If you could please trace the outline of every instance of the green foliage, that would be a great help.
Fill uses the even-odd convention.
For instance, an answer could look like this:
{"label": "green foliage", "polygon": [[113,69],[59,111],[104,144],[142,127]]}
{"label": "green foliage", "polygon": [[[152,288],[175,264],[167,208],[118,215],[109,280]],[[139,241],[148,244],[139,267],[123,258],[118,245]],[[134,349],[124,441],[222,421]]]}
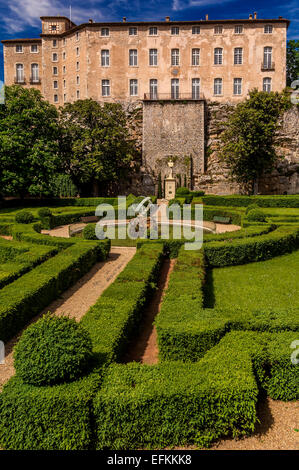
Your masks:
{"label": "green foliage", "polygon": [[82,319],[81,323],[90,333],[93,344],[93,349],[99,363],[104,363],[119,360],[132,334],[139,325],[144,308],[152,293],[155,287],[163,254],[163,246],[161,243],[153,246],[144,246],[138,250],[133,258],[122,272],[117,278],[115,282],[107,288],[95,304]]}
{"label": "green foliage", "polygon": [[23,224],[29,224],[33,222],[34,218],[33,214],[31,212],[24,210],[19,212],[18,212],[15,217],[15,221],[18,223]]}
{"label": "green foliage", "polygon": [[190,192],[188,188],[186,187],[179,187],[181,188],[177,188],[176,192],[176,196],[180,197],[181,196],[185,196],[189,195]]}
{"label": "green foliage", "polygon": [[68,243],[63,245],[59,239],[57,243],[55,238],[35,234],[43,239],[40,243],[50,244],[51,241],[55,247],[55,242],[65,249],[47,261],[31,270],[15,281],[1,289],[0,294],[0,336],[3,341],[7,341],[23,328],[27,322],[60,295],[65,290],[72,285],[84,274],[89,271],[96,261],[104,259],[107,255],[107,241],[97,242],[89,242],[85,241]]}
{"label": "green foliage", "polygon": [[[99,385],[99,375],[92,374],[77,381],[59,385],[38,387],[24,384],[20,378],[14,377],[8,382],[0,396],[0,444],[2,448],[16,450],[89,450],[93,444],[92,405],[92,398]],[[10,427],[6,426],[9,421]]]}
{"label": "green foliage", "polygon": [[266,218],[264,213],[259,209],[250,209],[247,214],[247,217],[248,221],[259,222],[266,222]]}
{"label": "green foliage", "polygon": [[120,104],[112,103],[101,104],[91,99],[87,99],[66,104],[61,110],[60,116],[61,136],[61,150],[65,167],[75,182],[81,184],[96,181],[107,186],[112,182],[117,180],[124,175],[129,164],[135,155],[134,145],[129,135],[126,116]]}
{"label": "green foliage", "polygon": [[97,225],[92,223],[85,226],[83,232],[83,238],[87,240],[96,240],[98,239],[96,235],[95,229]]}
{"label": "green foliage", "polygon": [[91,339],[87,331],[82,328],[75,320],[64,317],[58,317],[46,315],[35,323],[29,326],[23,333],[14,351],[14,365],[17,376],[22,379],[24,383],[37,386],[44,385],[50,385],[72,381],[85,373],[86,370],[90,364],[92,353]]}
{"label": "green foliage", "polygon": [[43,99],[40,92],[32,88],[29,89],[16,85],[5,88],[6,99],[5,104],[0,107],[0,164],[1,168],[0,177],[1,193],[8,195],[19,195],[23,197],[27,194],[37,196],[51,194],[50,182],[59,163],[58,152],[58,114],[56,108]]}
{"label": "green foliage", "polygon": [[229,434],[238,437],[252,432],[257,419],[255,407],[257,400],[258,391],[252,370],[250,358],[245,354],[231,354],[231,350],[223,350],[194,364],[181,362],[161,363],[155,366],[150,366],[133,363],[127,365],[115,364],[109,367],[101,389],[94,400],[98,449],[123,449],[156,448],[192,444],[200,446],[207,444],[207,435],[211,436],[208,442],[221,436]]}
{"label": "green foliage", "polygon": [[271,196],[247,196],[235,195],[227,196],[207,195],[202,198],[205,205],[210,205],[215,206],[242,207],[247,207],[252,204],[256,204],[260,207],[268,207],[295,208],[299,208],[299,195]]}
{"label": "green foliage", "polygon": [[235,265],[265,260],[291,252],[299,248],[299,231],[298,227],[287,226],[281,227],[267,234],[256,237],[238,239],[231,242],[228,240],[208,243],[205,247],[205,254],[207,262],[211,267],[219,267]]}
{"label": "green foliage", "polygon": [[249,99],[238,104],[226,124],[226,130],[221,134],[222,146],[220,156],[227,166],[233,179],[244,186],[247,190],[249,194],[253,192],[254,184],[258,177],[264,173],[271,170],[278,158],[275,151],[274,136],[277,126],[278,119],[281,113],[289,107],[289,100],[285,94],[261,92],[254,90],[249,93]]}
{"label": "green foliage", "polygon": [[158,178],[158,199],[162,199],[163,195],[162,184],[161,173],[159,173]]}
{"label": "green foliage", "polygon": [[50,217],[52,216],[52,213],[50,209],[46,207],[43,207],[38,210],[38,214],[39,218]]}
{"label": "green foliage", "polygon": [[245,213],[247,215],[249,211],[253,210],[254,209],[259,209],[259,205],[256,203],[251,203],[253,204],[249,204],[246,208]]}
{"label": "green foliage", "polygon": [[73,182],[71,177],[67,174],[58,174],[53,177],[53,178],[51,182],[52,184],[52,191],[54,196],[59,197],[65,198],[74,197],[78,194],[78,190],[74,183]]}
{"label": "green foliage", "polygon": [[289,40],[287,43],[287,86],[291,86],[292,82],[299,79],[299,40]]}

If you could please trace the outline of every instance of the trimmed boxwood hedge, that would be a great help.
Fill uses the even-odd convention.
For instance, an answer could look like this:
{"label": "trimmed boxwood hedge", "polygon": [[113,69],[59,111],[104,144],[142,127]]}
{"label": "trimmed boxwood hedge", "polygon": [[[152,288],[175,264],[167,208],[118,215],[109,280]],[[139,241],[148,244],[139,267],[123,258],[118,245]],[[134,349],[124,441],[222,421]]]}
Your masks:
{"label": "trimmed boxwood hedge", "polygon": [[197,363],[167,362],[152,366],[146,366],[134,363],[126,365],[114,364],[110,366],[94,402],[97,443],[98,449],[121,449],[160,448],[171,446],[196,444],[201,447],[209,444],[214,440],[223,436],[239,437],[253,432],[257,417],[255,408],[259,390],[265,390],[271,397],[273,388],[275,397],[285,400],[298,399],[299,365],[295,366],[291,364],[288,348],[297,333],[283,333],[276,335],[247,332],[233,332],[228,334]]}
{"label": "trimmed boxwood hedge", "polygon": [[99,242],[79,242],[75,243],[27,273],[20,278],[3,288],[0,292],[0,337],[2,341],[7,341],[26,325],[30,319],[36,315],[61,293],[77,281],[84,274],[89,271],[92,266],[96,261],[105,259],[107,255],[107,246],[109,246],[110,240]]}
{"label": "trimmed boxwood hedge", "polygon": [[53,247],[34,245],[13,241],[7,241],[0,238],[0,260],[1,264],[0,269],[0,289],[13,281],[32,269],[34,267],[42,263],[51,257],[57,254],[58,250]]}
{"label": "trimmed boxwood hedge", "polygon": [[96,355],[99,363],[105,363],[117,360],[119,359],[132,333],[139,325],[142,313],[146,303],[150,297],[155,288],[163,256],[163,245],[160,243],[153,246],[146,245],[139,249],[133,258],[122,272],[117,278],[115,282],[107,288],[95,304],[81,320],[82,326],[89,331],[93,342],[94,352]]}
{"label": "trimmed boxwood hedge", "polygon": [[261,207],[290,207],[299,208],[299,195],[289,195],[283,196],[279,195],[275,196],[245,196],[235,195],[227,196],[207,195],[202,197],[204,204],[216,206],[239,207],[246,207],[251,204],[256,204]]}
{"label": "trimmed boxwood hedge", "polygon": [[243,264],[256,261],[266,260],[276,256],[291,252],[299,247],[299,227],[293,226],[282,226],[267,234],[250,238],[237,239],[232,241],[228,240],[216,242],[211,242],[205,245],[205,254],[207,263],[212,267],[217,267]]}

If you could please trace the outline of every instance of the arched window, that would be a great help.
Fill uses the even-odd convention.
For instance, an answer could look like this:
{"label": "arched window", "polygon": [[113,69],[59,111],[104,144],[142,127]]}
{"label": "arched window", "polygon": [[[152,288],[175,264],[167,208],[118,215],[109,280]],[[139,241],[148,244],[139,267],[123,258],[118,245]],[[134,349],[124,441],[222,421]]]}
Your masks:
{"label": "arched window", "polygon": [[35,63],[33,64],[31,64],[31,79],[32,83],[35,83],[39,81],[39,65]]}
{"label": "arched window", "polygon": [[24,83],[24,68],[23,64],[16,64],[16,83]]}
{"label": "arched window", "polygon": [[263,91],[266,92],[271,92],[272,86],[272,79],[269,77],[265,77],[263,80]]}

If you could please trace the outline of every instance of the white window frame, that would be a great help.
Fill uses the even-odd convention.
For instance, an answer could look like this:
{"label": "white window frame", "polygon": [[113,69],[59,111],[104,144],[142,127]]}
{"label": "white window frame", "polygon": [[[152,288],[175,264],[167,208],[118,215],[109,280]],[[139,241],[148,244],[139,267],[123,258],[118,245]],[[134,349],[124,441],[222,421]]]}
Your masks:
{"label": "white window frame", "polygon": [[17,83],[24,83],[25,79],[24,74],[24,65],[25,64],[17,63],[15,67],[16,73],[16,79]]}
{"label": "white window frame", "polygon": [[264,34],[272,34],[273,32],[273,26],[272,24],[268,24],[264,26]]}
{"label": "white window frame", "polygon": [[153,49],[149,49],[149,66],[158,66],[158,50],[154,48]]}
{"label": "white window frame", "polygon": [[218,25],[214,27],[214,34],[217,35],[223,34],[223,27],[222,25]]}
{"label": "white window frame", "polygon": [[54,95],[53,99],[54,103],[58,103],[59,101],[59,99],[58,94],[54,94]]}
{"label": "white window frame", "polygon": [[129,36],[137,36],[138,34],[138,28],[134,26],[133,27],[129,27]]}
{"label": "white window frame", "polygon": [[110,50],[108,49],[102,49],[101,52],[101,66],[104,67],[109,67],[110,65]]}
{"label": "white window frame", "polygon": [[[52,62],[58,62],[58,53],[52,53]],[[55,57],[57,58],[54,58]]]}
{"label": "white window frame", "polygon": [[242,95],[243,82],[242,78],[234,78],[233,81],[233,92],[234,96],[238,96]]}
{"label": "white window frame", "polygon": [[102,93],[102,97],[110,97],[111,95],[110,80],[108,79],[103,79],[101,85]]}
{"label": "white window frame", "polygon": [[243,63],[243,48],[241,47],[237,47],[235,48],[234,49],[234,65],[242,65]]}
{"label": "white window frame", "polygon": [[53,82],[53,89],[58,89],[58,82],[59,81],[55,80]]}
{"label": "white window frame", "polygon": [[180,80],[177,78],[172,78],[171,81],[171,99],[179,99],[180,93]]}
{"label": "white window frame", "polygon": [[[30,48],[30,52],[34,54],[37,54],[39,52],[38,45],[36,44],[32,44]],[[36,48],[36,50],[34,51],[31,49]]]}
{"label": "white window frame", "polygon": [[130,96],[138,96],[138,80],[136,79],[130,79],[129,86],[130,92]]}
{"label": "white window frame", "polygon": [[171,35],[175,35],[176,36],[180,34],[180,30],[179,26],[172,26],[171,29]]}
{"label": "white window frame", "polygon": [[158,97],[158,80],[156,79],[150,79],[149,83],[150,97],[152,99],[157,99]]}
{"label": "white window frame", "polygon": [[223,94],[223,82],[222,78],[215,78],[214,81],[214,96],[222,96]]}
{"label": "white window frame", "polygon": [[[32,63],[30,68],[31,72],[31,79],[33,83],[38,83],[39,81],[39,64],[37,63]],[[36,70],[35,71],[35,72],[32,71]]]}
{"label": "white window frame", "polygon": [[179,66],[180,64],[180,50],[177,48],[173,48],[175,49],[171,49],[171,66]]}
{"label": "white window frame", "polygon": [[149,36],[157,36],[158,34],[158,28],[155,26],[153,26],[149,28]]}
{"label": "white window frame", "polygon": [[58,43],[57,39],[53,39],[52,42],[52,46],[53,48],[57,48],[58,47]]}
{"label": "white window frame", "polygon": [[263,64],[265,68],[269,69],[272,67],[273,59],[273,50],[272,46],[266,46],[264,47],[263,56]]}
{"label": "white window frame", "polygon": [[[19,54],[24,52],[23,47],[23,45],[19,44],[18,43],[15,47],[15,52]],[[18,50],[19,49],[21,50]]]}
{"label": "white window frame", "polygon": [[266,92],[271,92],[272,90],[272,78],[270,77],[264,77],[263,80],[263,91]]}
{"label": "white window frame", "polygon": [[[106,27],[102,27],[104,28],[101,28],[101,32],[100,33],[101,37],[109,37],[110,35],[110,29]],[[106,34],[107,33],[109,34]]]}
{"label": "white window frame", "polygon": [[197,35],[201,33],[201,29],[200,26],[193,26],[192,29],[192,33],[193,35]]}
{"label": "white window frame", "polygon": [[214,65],[223,65],[223,48],[219,47],[215,48],[214,49]]}
{"label": "white window frame", "polygon": [[192,99],[200,99],[200,78],[192,78],[192,83],[191,87],[192,95]]}
{"label": "white window frame", "polygon": [[243,25],[235,25],[234,32],[234,34],[240,35],[238,34],[243,34]]}
{"label": "white window frame", "polygon": [[132,67],[137,67],[138,65],[138,50],[136,49],[129,49],[129,66]]}
{"label": "white window frame", "polygon": [[55,76],[59,75],[58,74],[58,67],[57,66],[53,66],[52,71],[54,73],[51,73]]}
{"label": "white window frame", "polygon": [[199,66],[200,64],[200,48],[192,48],[191,54],[191,62],[192,66]]}

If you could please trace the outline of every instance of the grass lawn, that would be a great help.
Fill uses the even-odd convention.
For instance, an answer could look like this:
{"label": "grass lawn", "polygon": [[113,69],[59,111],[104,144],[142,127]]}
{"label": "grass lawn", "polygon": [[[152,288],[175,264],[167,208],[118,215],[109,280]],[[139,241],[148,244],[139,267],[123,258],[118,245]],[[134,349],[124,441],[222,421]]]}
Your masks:
{"label": "grass lawn", "polygon": [[253,310],[257,309],[267,311],[274,309],[278,309],[283,310],[289,308],[299,308],[298,272],[299,268],[299,250],[290,254],[274,258],[268,261],[252,263],[245,265],[214,269],[208,273],[207,279],[206,298],[205,306],[210,308],[233,309],[239,308]]}

